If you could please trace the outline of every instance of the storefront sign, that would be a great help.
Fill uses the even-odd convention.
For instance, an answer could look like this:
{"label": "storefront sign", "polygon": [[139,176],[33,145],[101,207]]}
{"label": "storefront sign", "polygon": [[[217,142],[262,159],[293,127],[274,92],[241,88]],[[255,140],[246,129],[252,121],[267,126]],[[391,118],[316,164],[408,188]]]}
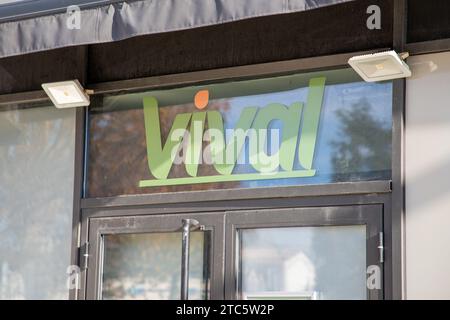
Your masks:
{"label": "storefront sign", "polygon": [[[176,114],[164,145],[162,139],[158,102],[153,96],[143,98],[148,167],[155,179],[139,181],[139,187],[147,187],[237,181],[310,177],[314,176],[316,171],[313,167],[313,162],[326,79],[323,76],[309,80],[309,91],[306,103],[300,101],[287,105],[270,101],[263,107],[250,106],[243,109],[238,120],[233,129],[224,130],[223,116],[218,110],[207,111],[208,92],[199,92],[195,99],[196,108],[204,111]],[[187,177],[168,178],[173,164],[184,163]],[[198,167],[202,162],[213,166],[217,174],[205,176],[198,175]],[[250,173],[234,173],[236,164],[246,159],[254,170]],[[281,121],[282,125],[281,131],[270,127],[273,121]],[[297,158],[302,169],[294,169],[294,162]],[[246,147],[246,141],[248,141],[248,157],[243,156],[243,151]]]}

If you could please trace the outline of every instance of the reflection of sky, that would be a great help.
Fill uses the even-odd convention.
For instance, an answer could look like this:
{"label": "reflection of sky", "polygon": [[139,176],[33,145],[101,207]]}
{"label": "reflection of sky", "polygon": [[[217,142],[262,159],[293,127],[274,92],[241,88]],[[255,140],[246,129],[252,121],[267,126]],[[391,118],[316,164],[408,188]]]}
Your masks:
{"label": "reflection of sky", "polygon": [[[346,141],[346,137],[342,136],[340,132],[341,124],[335,113],[339,110],[351,112],[361,99],[365,99],[370,106],[370,115],[376,120],[385,124],[385,129],[391,126],[392,87],[391,83],[380,83],[370,84],[362,82],[326,85],[322,109],[318,137],[316,145],[313,167],[316,171],[316,177],[306,178],[278,179],[262,181],[250,181],[242,182],[242,187],[251,187],[288,184],[327,183],[331,182],[333,171],[332,158],[335,151],[332,146],[332,142]],[[244,96],[229,99],[230,108],[224,116],[225,128],[233,128],[237,122],[244,108],[251,106],[263,107],[271,103],[281,103],[288,106],[295,102],[306,103],[309,89],[306,87],[288,91],[250,96]],[[234,172],[256,172],[248,166],[237,165]],[[294,163],[299,164],[297,155]],[[296,169],[301,169],[297,165]]]}

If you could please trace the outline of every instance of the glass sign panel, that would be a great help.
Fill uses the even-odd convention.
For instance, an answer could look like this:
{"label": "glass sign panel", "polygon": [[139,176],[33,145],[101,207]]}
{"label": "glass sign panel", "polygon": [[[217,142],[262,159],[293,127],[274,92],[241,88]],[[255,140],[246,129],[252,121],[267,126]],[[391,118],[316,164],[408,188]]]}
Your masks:
{"label": "glass sign panel", "polygon": [[90,109],[89,124],[89,153],[87,193],[88,197],[100,197],[117,195],[217,189],[266,187],[293,185],[320,184],[349,181],[387,180],[391,178],[391,150],[392,82],[364,83],[349,69],[243,81],[98,97]]}

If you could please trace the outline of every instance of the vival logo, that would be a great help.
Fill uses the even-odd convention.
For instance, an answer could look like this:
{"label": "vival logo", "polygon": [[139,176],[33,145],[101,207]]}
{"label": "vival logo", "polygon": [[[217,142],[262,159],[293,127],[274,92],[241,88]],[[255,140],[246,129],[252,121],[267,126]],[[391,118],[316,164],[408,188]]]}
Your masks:
{"label": "vival logo", "polygon": [[[148,187],[220,182],[308,177],[314,176],[317,171],[312,168],[326,79],[320,76],[310,80],[306,106],[301,102],[296,102],[288,106],[278,103],[271,103],[264,107],[245,107],[231,134],[225,134],[223,118],[220,112],[216,110],[177,114],[164,145],[162,141],[158,105],[158,101],[153,97],[143,98],[148,164],[149,170],[156,179],[139,181],[139,187]],[[282,124],[281,142],[275,152],[268,154],[267,149],[273,150],[273,146],[268,147],[268,127],[273,120],[279,120]],[[249,163],[254,169],[252,173],[233,173],[245,144],[248,139]],[[177,162],[181,150],[186,171],[189,176],[177,178],[168,178],[172,165]],[[198,168],[203,159],[209,159],[209,163],[214,167],[218,174],[209,176],[198,176]],[[203,90],[198,92],[195,98],[195,106],[201,110],[207,106],[210,92]],[[302,169],[298,170],[293,168],[298,149],[298,161]],[[278,137],[272,135],[270,141],[279,141]],[[210,143],[203,149],[204,142]]]}

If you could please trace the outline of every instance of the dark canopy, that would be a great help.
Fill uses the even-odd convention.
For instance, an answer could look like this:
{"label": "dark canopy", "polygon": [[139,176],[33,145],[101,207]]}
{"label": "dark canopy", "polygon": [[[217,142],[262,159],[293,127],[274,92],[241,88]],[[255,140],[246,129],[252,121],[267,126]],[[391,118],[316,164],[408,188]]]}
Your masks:
{"label": "dark canopy", "polygon": [[[40,0],[0,0],[0,58],[70,46],[117,41],[135,36],[187,29],[229,22],[261,16],[302,11],[338,3],[347,2],[352,0],[150,0],[138,1],[74,0],[70,1]],[[68,13],[68,7],[74,4],[78,5],[80,21],[78,30],[76,16],[73,10]]]}

